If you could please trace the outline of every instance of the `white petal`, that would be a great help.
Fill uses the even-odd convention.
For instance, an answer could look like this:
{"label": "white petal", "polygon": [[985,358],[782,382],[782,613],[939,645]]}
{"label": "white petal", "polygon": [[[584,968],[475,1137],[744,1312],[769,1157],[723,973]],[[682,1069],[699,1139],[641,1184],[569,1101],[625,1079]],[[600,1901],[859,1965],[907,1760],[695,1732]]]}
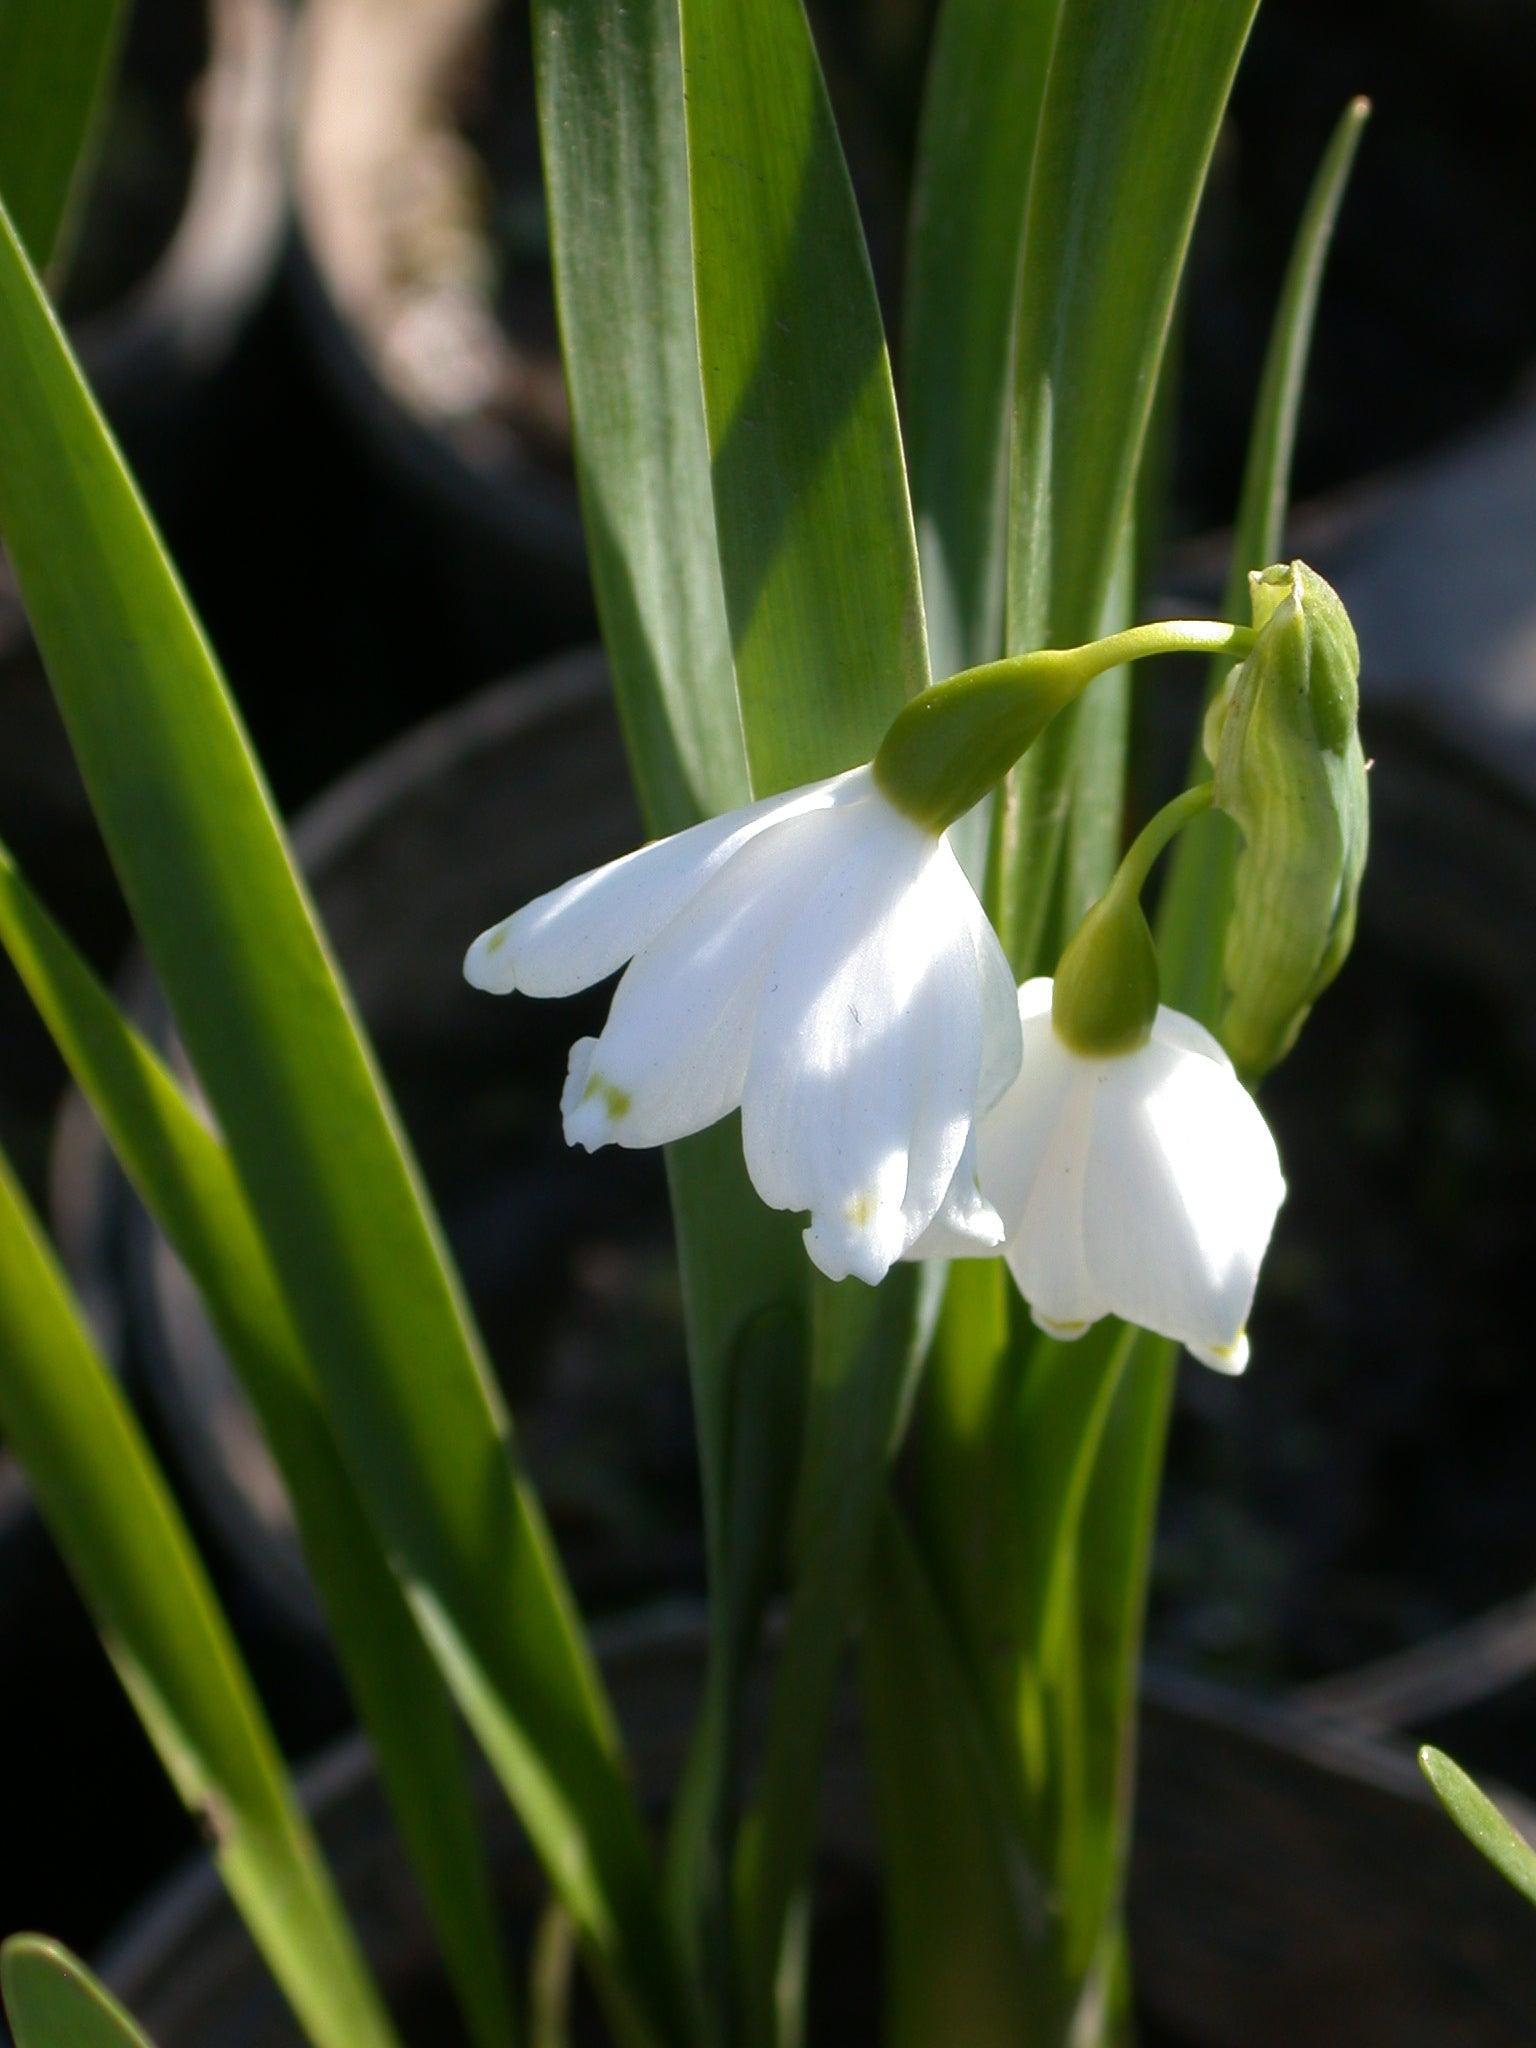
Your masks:
{"label": "white petal", "polygon": [[875,804],[839,827],[842,844],[784,934],[765,984],[743,1099],[743,1139],[749,1175],[769,1206],[812,1211],[806,1249],[828,1276],[878,1280],[916,1239],[944,1201],[972,1123],[981,1052],[981,1002],[971,924],[952,888],[953,857],[888,805]]}
{"label": "white petal", "polygon": [[980,1189],[976,1155],[976,1134],[974,1128],[968,1136],[945,1199],[930,1224],[902,1255],[914,1262],[993,1256],[1001,1247],[1006,1234],[999,1214]]}
{"label": "white petal", "polygon": [[977,1113],[983,1115],[1000,1100],[1019,1073],[1022,1054],[1020,1002],[1010,965],[993,927],[961,870],[956,878],[964,887],[973,934],[982,1005],[982,1057],[977,1089]]}
{"label": "white petal", "polygon": [[837,827],[825,812],[800,815],[742,849],[630,965],[619,982],[605,1027],[586,1062],[580,1099],[565,1105],[567,1141],[593,1148],[608,1141],[637,1148],[671,1142],[717,1121],[739,1105],[763,981],[784,925],[801,908],[805,876],[817,874]]}
{"label": "white petal", "polygon": [[463,973],[473,986],[495,993],[521,992],[541,998],[568,995],[606,978],[650,943],[730,858],[760,833],[802,812],[865,799],[874,790],[867,767],[758,802],[651,843],[544,894],[481,934],[470,946]]}
{"label": "white petal", "polygon": [[1164,1005],[1159,1005],[1154,1019],[1152,1035],[1154,1041],[1184,1051],[1204,1056],[1227,1070],[1232,1071],[1232,1062],[1217,1038],[1193,1017]]}
{"label": "white petal", "polygon": [[[1019,1083],[982,1130],[980,1144],[982,1186],[997,1204],[1008,1229],[1007,1260],[1038,1324],[1057,1335],[1078,1334],[1111,1307],[1087,1261],[1085,1245],[1086,1203],[1094,1118],[1092,1071],[1057,1042],[1046,1014],[1026,1029],[1024,1059]],[[1008,1125],[1000,1121],[1011,1107]]]}
{"label": "white petal", "polygon": [[1101,1063],[1096,1091],[1096,1131],[1085,1209],[1089,1266],[1113,1309],[1128,1320],[1184,1343],[1209,1362],[1240,1371],[1245,1327],[1261,1262],[1284,1190],[1275,1143],[1253,1100],[1226,1062],[1155,1039],[1133,1055]]}
{"label": "white petal", "polygon": [[1189,1342],[1186,1347],[1197,1360],[1228,1376],[1239,1376],[1247,1369],[1250,1356],[1249,1340],[1245,1329],[1232,1344],[1217,1348]]}
{"label": "white petal", "polygon": [[1074,1342],[1080,1339],[1092,1325],[1088,1321],[1056,1322],[1037,1309],[1032,1309],[1032,1319],[1037,1327],[1046,1335],[1059,1342]]}

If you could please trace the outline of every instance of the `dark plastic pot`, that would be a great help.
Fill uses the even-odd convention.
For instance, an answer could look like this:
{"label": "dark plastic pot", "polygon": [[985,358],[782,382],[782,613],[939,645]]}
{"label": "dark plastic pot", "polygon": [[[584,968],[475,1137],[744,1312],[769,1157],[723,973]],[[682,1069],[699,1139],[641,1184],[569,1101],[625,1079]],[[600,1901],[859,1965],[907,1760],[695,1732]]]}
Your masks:
{"label": "dark plastic pot", "polygon": [[[1458,1838],[1422,1789],[1410,1759],[1395,1750],[1323,1737],[1287,1716],[1155,1686],[1145,1709],[1141,1822],[1132,1890],[1133,1957],[1148,2042],[1169,2048],[1453,2048],[1517,2048],[1528,2041],[1536,1972],[1527,1908]],[[107,1973],[161,2048],[297,2048],[300,2040],[207,1862],[198,1861],[151,1903],[109,1952]],[[397,1853],[365,1748],[353,1740],[331,1755],[306,1781],[309,1800],[347,1901],[409,2043],[433,2046],[458,2039],[422,1913]],[[811,2041],[826,2046],[873,2038],[879,2006],[879,1915],[874,1841],[851,1702],[833,1735],[822,1810],[821,1914],[813,1953]],[[658,1810],[675,1785],[701,1686],[703,1635],[695,1622],[633,1628],[610,1644],[605,1664],[644,1794]],[[547,1895],[505,1807],[487,1786],[484,1811],[511,1939],[522,1944]],[[582,2048],[603,2034],[580,2029]]]}
{"label": "dark plastic pot", "polygon": [[[279,123],[291,30],[284,0],[179,0],[173,7],[140,10],[130,32],[122,85],[89,191],[64,304],[85,369],[160,521],[175,541],[207,486],[229,494],[223,459],[248,396],[247,354],[273,283],[286,214]],[[7,567],[0,562],[0,827],[25,870],[91,950],[108,953],[123,924],[74,763]],[[0,1124],[30,1163],[38,1148],[37,1112],[56,1092],[55,1071],[29,1009],[9,984],[0,994],[0,1030],[9,1052],[0,1086]]]}
{"label": "dark plastic pot", "polygon": [[[158,247],[153,219],[142,222],[128,249],[143,248],[143,269],[126,268],[119,247],[124,230],[110,212],[113,184],[102,180],[88,193],[77,268],[64,298],[85,367],[156,509],[175,517],[175,497],[213,473],[243,392],[241,349],[273,286],[287,219],[286,183],[282,159],[282,118],[290,71],[291,15],[281,0],[181,0],[167,19],[181,23],[181,41],[202,45],[196,77],[141,149],[164,177],[163,158],[185,153],[187,177],[173,229]],[[160,86],[161,54],[152,47],[142,59],[147,85]],[[83,291],[86,300],[76,316],[71,301]]]}
{"label": "dark plastic pot", "polygon": [[494,664],[523,659],[584,632],[591,618],[544,223],[526,10],[478,0],[317,0],[307,9],[292,150],[298,235],[290,271],[296,305],[316,359],[382,476],[418,507],[420,572],[435,582],[444,609]]}

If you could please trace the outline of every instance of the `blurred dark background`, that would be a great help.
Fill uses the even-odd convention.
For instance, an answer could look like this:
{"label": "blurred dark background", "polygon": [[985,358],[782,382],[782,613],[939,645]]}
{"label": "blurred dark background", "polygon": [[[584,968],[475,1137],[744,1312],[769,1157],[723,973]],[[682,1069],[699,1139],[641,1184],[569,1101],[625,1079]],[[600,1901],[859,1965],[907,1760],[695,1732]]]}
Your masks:
{"label": "blurred dark background", "polygon": [[[590,1605],[610,1612],[699,1584],[688,1410],[657,1163],[565,1159],[552,1108],[571,1013],[487,1017],[457,987],[456,958],[479,918],[621,846],[633,830],[601,695],[554,334],[523,6],[460,1],[135,0],[124,68],[61,299],[81,351],[209,629],[377,1033],[519,1410],[534,1467]],[[1536,346],[1536,9],[1525,0],[1265,0],[1214,166],[1182,315],[1183,381],[1160,600],[1213,595],[1268,321],[1305,189],[1345,100],[1375,100],[1324,296],[1297,462],[1294,545],[1340,585],[1360,627],[1377,834],[1357,956],[1269,1093],[1292,1185],[1256,1321],[1254,1372],[1236,1386],[1185,1370],[1153,1614],[1157,1657],[1363,1726],[1432,1732],[1536,1794],[1536,1523],[1529,1469],[1536,1409],[1525,1298],[1536,1197],[1536,595],[1536,428],[1527,381]],[[0,968],[0,1131],[54,1217],[71,1268],[181,1487],[292,1750],[306,1755],[347,1724],[270,1478],[178,1278],[147,1237],[5,968]],[[0,1917],[94,1944],[189,1839],[0,1452],[0,1736],[72,1761],[8,1807]],[[156,1020],[15,599],[0,577],[0,831],[61,919]],[[817,26],[892,330],[929,0],[823,0]],[[1178,758],[1199,677],[1148,728],[1147,761]]]}

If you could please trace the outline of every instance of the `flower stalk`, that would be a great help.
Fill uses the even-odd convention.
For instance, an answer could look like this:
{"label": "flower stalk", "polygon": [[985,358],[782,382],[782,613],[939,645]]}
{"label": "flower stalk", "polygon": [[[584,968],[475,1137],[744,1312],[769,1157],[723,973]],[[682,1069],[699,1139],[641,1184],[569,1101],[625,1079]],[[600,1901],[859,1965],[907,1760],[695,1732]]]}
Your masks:
{"label": "flower stalk", "polygon": [[912,699],[891,724],[873,760],[875,782],[897,809],[933,833],[941,833],[987,796],[1058,713],[1072,703],[1095,677],[1131,661],[1172,653],[1228,654],[1240,660],[1254,647],[1255,629],[1214,621],[1175,620],[1146,623],[1070,649],[1042,649],[964,670]]}
{"label": "flower stalk", "polygon": [[1213,784],[1204,782],[1170,801],[1148,822],[1127,851],[1105,895],[1091,907],[1059,962],[1053,988],[1052,1019],[1057,1035],[1074,1050],[1088,1057],[1111,1057],[1137,1050],[1151,1035],[1160,997],[1160,977],[1156,949],[1139,899],[1154,862],[1180,829],[1212,805]]}

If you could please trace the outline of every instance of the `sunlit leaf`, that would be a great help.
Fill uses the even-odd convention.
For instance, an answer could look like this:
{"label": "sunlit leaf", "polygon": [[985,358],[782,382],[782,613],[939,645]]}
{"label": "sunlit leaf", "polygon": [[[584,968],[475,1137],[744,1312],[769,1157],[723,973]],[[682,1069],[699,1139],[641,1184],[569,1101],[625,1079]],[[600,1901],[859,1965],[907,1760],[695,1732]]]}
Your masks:
{"label": "sunlit leaf", "polygon": [[1536,1905],[1536,1847],[1516,1829],[1494,1803],[1450,1757],[1427,1744],[1418,1751],[1419,1766],[1450,1818],[1493,1867],[1530,1902]]}
{"label": "sunlit leaf", "polygon": [[12,1936],[0,1951],[0,1985],[16,2048],[152,2048],[143,2033],[80,1960],[60,1944],[35,1935]]}

